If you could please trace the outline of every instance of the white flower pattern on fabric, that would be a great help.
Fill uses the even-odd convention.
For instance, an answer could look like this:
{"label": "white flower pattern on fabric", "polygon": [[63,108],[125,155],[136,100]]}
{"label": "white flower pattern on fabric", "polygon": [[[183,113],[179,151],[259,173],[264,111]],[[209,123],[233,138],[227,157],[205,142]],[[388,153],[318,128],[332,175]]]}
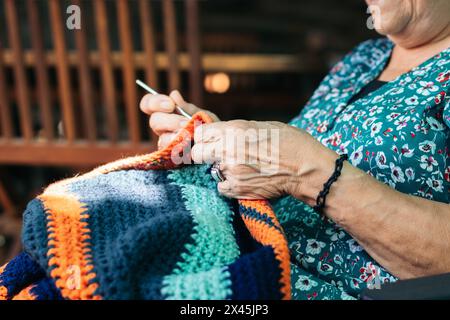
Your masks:
{"label": "white flower pattern on fabric", "polygon": [[378,151],[376,157],[376,163],[379,169],[385,169],[389,166],[386,163],[386,157],[384,152],[382,151]]}
{"label": "white flower pattern on fabric", "polygon": [[318,284],[317,282],[313,280],[306,276],[300,276],[297,281],[295,285],[296,288],[302,291],[306,291],[311,289],[312,288],[317,286]]}
{"label": "white flower pattern on fabric", "polygon": [[419,104],[419,100],[417,96],[415,95],[412,96],[405,99],[405,103],[409,106],[417,106]]}
{"label": "white flower pattern on fabric", "polygon": [[419,85],[421,86],[417,91],[417,93],[425,96],[429,96],[430,95],[434,92],[438,91],[439,88],[435,85],[434,84],[433,82],[419,81]]}
{"label": "white flower pattern on fabric", "polygon": [[434,168],[438,163],[433,156],[430,156],[422,155],[420,159],[421,162],[420,165],[421,168],[424,169],[429,172],[432,172]]}
{"label": "white flower pattern on fabric", "polygon": [[307,254],[316,255],[320,253],[322,248],[326,247],[324,242],[317,241],[316,239],[308,239],[307,241],[306,252]]}
{"label": "white flower pattern on fabric", "polygon": [[353,166],[357,166],[361,163],[363,156],[362,152],[363,148],[363,146],[360,146],[359,148],[352,152],[352,153],[349,158]]}

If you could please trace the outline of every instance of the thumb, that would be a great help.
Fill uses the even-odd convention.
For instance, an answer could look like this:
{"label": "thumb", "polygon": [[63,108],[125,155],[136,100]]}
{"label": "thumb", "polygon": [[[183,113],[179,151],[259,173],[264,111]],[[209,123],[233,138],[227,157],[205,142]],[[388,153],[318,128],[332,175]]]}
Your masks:
{"label": "thumb", "polygon": [[186,102],[178,90],[175,90],[170,93],[170,96],[177,106],[179,106],[182,108],[191,115],[192,115],[201,110],[201,109],[196,106],[193,104]]}

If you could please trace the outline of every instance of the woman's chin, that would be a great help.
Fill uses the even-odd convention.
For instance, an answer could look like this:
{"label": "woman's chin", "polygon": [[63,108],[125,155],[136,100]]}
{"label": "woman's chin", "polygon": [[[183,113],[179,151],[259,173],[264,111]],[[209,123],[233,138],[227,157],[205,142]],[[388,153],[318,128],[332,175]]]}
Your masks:
{"label": "woman's chin", "polygon": [[375,5],[377,5],[381,4],[382,0],[365,0],[367,5],[370,6]]}
{"label": "woman's chin", "polygon": [[384,36],[388,36],[389,38],[389,32],[381,26],[379,27],[375,26],[374,29],[377,33]]}

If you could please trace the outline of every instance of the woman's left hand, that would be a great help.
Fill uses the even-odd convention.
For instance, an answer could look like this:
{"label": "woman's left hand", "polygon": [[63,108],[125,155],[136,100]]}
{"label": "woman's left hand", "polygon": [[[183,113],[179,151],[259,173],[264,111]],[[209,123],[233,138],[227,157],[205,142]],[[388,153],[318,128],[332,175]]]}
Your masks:
{"label": "woman's left hand", "polygon": [[304,131],[280,122],[265,122],[238,120],[205,124],[197,127],[194,136],[195,143],[191,152],[192,159],[197,163],[209,163],[218,162],[225,181],[218,183],[218,191],[227,197],[241,199],[268,199],[275,198],[288,194],[307,202],[313,204],[317,194],[334,169],[334,162],[337,157],[335,153],[322,145],[310,135]]}

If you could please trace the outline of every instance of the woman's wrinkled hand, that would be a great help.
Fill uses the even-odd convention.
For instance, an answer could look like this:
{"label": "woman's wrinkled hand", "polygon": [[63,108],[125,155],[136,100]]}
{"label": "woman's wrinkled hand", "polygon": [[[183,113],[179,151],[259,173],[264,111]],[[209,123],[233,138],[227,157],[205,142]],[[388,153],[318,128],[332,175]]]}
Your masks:
{"label": "woman's wrinkled hand", "polygon": [[197,126],[194,136],[195,142],[191,152],[191,156],[195,163],[209,163],[218,162],[225,181],[218,183],[218,191],[227,197],[241,199],[270,199],[289,194],[308,203],[313,204],[317,194],[321,189],[323,184],[333,171],[334,167],[334,162],[337,157],[336,153],[328,149],[304,131],[280,122],[265,122],[238,120],[219,122]]}
{"label": "woman's wrinkled hand", "polygon": [[186,117],[175,113],[175,107],[179,106],[192,115],[199,111],[204,111],[211,117],[213,121],[219,121],[218,117],[212,113],[201,109],[193,104],[186,102],[179,92],[176,90],[171,92],[169,96],[161,94],[156,95],[148,94],[143,97],[140,102],[140,108],[142,111],[150,116],[149,125],[153,132],[159,137],[158,142],[158,149],[161,149],[168,145],[176,135],[186,124],[188,120]]}

